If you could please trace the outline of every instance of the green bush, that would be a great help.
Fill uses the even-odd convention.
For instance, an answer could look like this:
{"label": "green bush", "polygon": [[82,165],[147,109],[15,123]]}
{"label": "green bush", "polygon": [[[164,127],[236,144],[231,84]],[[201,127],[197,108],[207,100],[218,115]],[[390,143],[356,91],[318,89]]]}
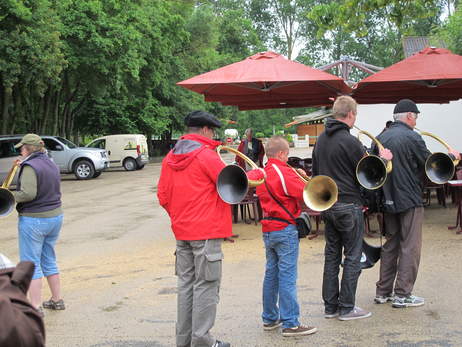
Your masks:
{"label": "green bush", "polygon": [[265,136],[266,135],[262,132],[256,132],[255,135],[256,138],[264,138]]}
{"label": "green bush", "polygon": [[289,143],[294,142],[293,138],[291,134],[287,134],[286,133],[285,138]]}

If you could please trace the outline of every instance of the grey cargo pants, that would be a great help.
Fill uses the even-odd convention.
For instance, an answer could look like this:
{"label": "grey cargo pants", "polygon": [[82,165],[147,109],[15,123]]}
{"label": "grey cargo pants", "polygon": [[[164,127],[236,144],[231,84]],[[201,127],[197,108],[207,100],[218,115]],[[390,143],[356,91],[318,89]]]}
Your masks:
{"label": "grey cargo pants", "polygon": [[404,297],[411,294],[416,280],[420,261],[422,241],[422,227],[424,210],[423,207],[416,207],[397,214],[385,213],[384,216],[386,241],[382,247],[381,255],[380,274],[379,280],[376,284],[376,294],[383,296],[391,294],[393,290],[396,295]]}
{"label": "grey cargo pants", "polygon": [[215,323],[217,305],[219,301],[219,291],[222,269],[222,262],[223,254],[221,248],[223,239],[208,239],[210,240],[188,241],[177,240],[176,245],[176,259],[175,272],[178,278],[177,318],[176,331],[176,346],[207,347],[212,346],[216,341],[209,332]]}

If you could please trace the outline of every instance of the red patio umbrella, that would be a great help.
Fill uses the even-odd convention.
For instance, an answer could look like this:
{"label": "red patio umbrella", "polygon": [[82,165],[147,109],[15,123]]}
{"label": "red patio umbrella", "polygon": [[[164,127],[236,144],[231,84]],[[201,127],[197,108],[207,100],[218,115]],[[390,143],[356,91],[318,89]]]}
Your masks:
{"label": "red patio umbrella", "polygon": [[354,87],[352,96],[361,104],[382,103],[395,103],[403,98],[409,98],[418,103],[445,103],[462,98],[462,56],[451,53],[449,50],[445,49],[427,47],[421,51],[372,75],[362,80]]}
{"label": "red patio umbrella", "polygon": [[288,59],[274,52],[265,52],[256,54],[240,61],[177,83],[178,85],[204,95],[205,100],[219,102],[225,105],[238,106],[240,110],[249,109],[303,107],[333,104],[331,99],[343,94],[348,94],[352,91],[341,78]]}

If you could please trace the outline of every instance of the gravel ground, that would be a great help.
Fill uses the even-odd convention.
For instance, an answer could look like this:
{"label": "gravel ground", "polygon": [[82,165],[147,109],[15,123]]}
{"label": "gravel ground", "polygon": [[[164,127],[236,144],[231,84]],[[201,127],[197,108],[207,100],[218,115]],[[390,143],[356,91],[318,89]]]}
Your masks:
{"label": "gravel ground", "polygon": [[[71,176],[63,176],[62,186],[65,222],[57,248],[66,310],[59,312],[46,312],[47,346],[173,346],[176,314],[176,279],[174,275],[174,239],[170,230],[169,218],[159,205],[155,193],[161,165],[157,162],[147,165],[143,170],[132,172],[113,169],[90,181],[77,181]],[[462,334],[460,327],[462,316],[458,291],[462,286],[462,272],[459,259],[462,237],[446,227],[455,222],[456,210],[451,204],[448,208],[438,207],[433,199],[433,204],[425,210],[424,243],[420,270],[414,293],[426,298],[425,307],[394,310],[390,305],[376,305],[372,303],[378,274],[378,266],[363,272],[360,278],[357,293],[357,305],[373,312],[372,318],[356,321],[345,322],[324,319],[321,292],[324,238],[322,234],[313,240],[302,239],[300,248],[298,291],[302,322],[319,327],[319,331],[310,337],[283,338],[279,331],[263,332],[261,318],[261,290],[264,267],[264,250],[259,226],[240,222],[234,225],[234,233],[239,234],[236,243],[224,243],[225,257],[217,320],[213,332],[219,339],[231,342],[233,346],[405,346],[462,346]],[[1,220],[0,251],[16,262],[18,258],[16,227],[17,217],[13,214]],[[291,155],[307,157],[310,152],[306,149],[291,149]],[[44,289],[44,299],[49,296],[48,288]]]}

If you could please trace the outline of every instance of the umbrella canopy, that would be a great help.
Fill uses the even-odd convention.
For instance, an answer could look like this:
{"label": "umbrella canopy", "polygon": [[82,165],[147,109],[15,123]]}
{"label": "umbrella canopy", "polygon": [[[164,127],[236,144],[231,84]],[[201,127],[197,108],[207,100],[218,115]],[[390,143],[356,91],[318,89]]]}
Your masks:
{"label": "umbrella canopy", "polygon": [[178,83],[178,85],[204,95],[205,100],[219,102],[225,105],[238,106],[240,110],[251,109],[281,108],[294,107],[305,107],[332,104],[332,99],[342,94],[347,94],[352,91],[341,78],[296,62],[289,60],[274,52],[266,52],[256,54],[236,63],[199,75]]}
{"label": "umbrella canopy", "polygon": [[462,56],[451,53],[448,49],[432,48],[428,47],[417,53],[372,75],[362,80],[354,87],[352,96],[361,104],[384,103],[395,103],[403,98],[409,98],[418,103],[445,103],[462,98]]}

